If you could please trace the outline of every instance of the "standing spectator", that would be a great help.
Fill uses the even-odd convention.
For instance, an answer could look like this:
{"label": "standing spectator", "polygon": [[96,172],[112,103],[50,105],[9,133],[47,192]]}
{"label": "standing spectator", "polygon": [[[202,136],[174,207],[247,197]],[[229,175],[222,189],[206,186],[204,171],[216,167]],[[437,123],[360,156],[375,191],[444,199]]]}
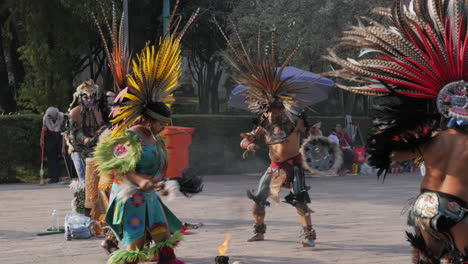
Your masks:
{"label": "standing spectator", "polygon": [[343,168],[342,173],[347,173],[351,171],[353,163],[354,155],[352,149],[352,140],[351,138],[341,124],[336,124],[335,128],[331,134],[337,137],[339,142],[340,147],[343,152]]}
{"label": "standing spectator", "polygon": [[62,144],[61,129],[62,124],[64,119],[64,114],[54,107],[49,107],[46,112],[43,118],[43,123],[40,142],[41,148],[45,148],[45,152],[47,157],[48,173],[50,183],[55,183],[59,181],[59,176],[60,172],[59,167],[59,161],[63,146]]}

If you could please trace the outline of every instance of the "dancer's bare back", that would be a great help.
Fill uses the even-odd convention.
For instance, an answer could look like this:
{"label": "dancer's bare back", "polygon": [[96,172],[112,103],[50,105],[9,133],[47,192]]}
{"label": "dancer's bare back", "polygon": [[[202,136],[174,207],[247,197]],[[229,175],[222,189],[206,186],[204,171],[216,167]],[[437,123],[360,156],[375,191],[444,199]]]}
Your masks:
{"label": "dancer's bare back", "polygon": [[[457,131],[453,129],[449,129],[439,133],[433,141],[422,149],[422,152],[426,169],[426,173],[421,184],[422,189],[446,193],[457,197],[468,202],[468,135]],[[468,216],[462,221],[450,229],[456,248],[461,252],[468,248]],[[441,255],[444,247],[441,243],[431,237],[431,235],[426,231],[422,229],[422,233],[428,245],[435,254]],[[394,160],[398,161],[415,157],[415,153],[395,153]]]}
{"label": "dancer's bare back", "polygon": [[468,135],[457,131],[454,129],[449,129],[439,133],[437,137],[428,145],[424,147],[423,154],[426,170],[426,174],[420,188],[447,193],[458,197],[468,202]]}

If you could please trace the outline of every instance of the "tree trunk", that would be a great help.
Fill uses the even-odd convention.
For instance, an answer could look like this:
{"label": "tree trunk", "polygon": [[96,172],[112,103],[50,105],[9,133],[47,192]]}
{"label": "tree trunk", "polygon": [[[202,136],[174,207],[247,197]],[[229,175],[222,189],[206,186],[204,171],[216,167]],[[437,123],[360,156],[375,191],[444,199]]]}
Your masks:
{"label": "tree trunk", "polygon": [[90,43],[88,54],[89,66],[90,78],[94,80],[95,81],[97,81],[97,77],[95,75],[94,64],[92,48],[91,44]]}
{"label": "tree trunk", "polygon": [[10,29],[11,39],[9,45],[9,54],[11,70],[13,77],[14,85],[14,89],[13,93],[16,99],[16,97],[19,89],[24,80],[25,72],[23,64],[20,59],[20,55],[18,52],[20,45],[17,32],[17,28],[13,22],[10,22]]}
{"label": "tree trunk", "polygon": [[11,112],[15,112],[17,106],[15,97],[13,91],[9,85],[8,72],[4,51],[4,45],[3,30],[6,18],[3,13],[0,17],[0,107],[8,113]]}
{"label": "tree trunk", "polygon": [[338,90],[339,98],[339,102],[341,110],[341,114],[344,115],[346,114],[345,104],[344,93],[342,89],[340,89]]}
{"label": "tree trunk", "polygon": [[106,91],[107,90],[113,90],[114,88],[114,82],[112,74],[110,68],[105,65],[105,70],[103,76],[104,83]]}
{"label": "tree trunk", "polygon": [[346,105],[345,115],[352,115],[355,108],[356,96],[356,94],[352,93],[348,93],[348,97],[346,101],[347,102]]}
{"label": "tree trunk", "polygon": [[220,109],[219,94],[219,85],[223,71],[222,69],[218,68],[214,73],[212,76],[211,85],[211,97],[210,95],[211,102],[210,107],[211,105],[211,110],[212,114],[218,114]]}
{"label": "tree trunk", "polygon": [[199,106],[199,110],[200,112],[205,114],[209,112],[209,97],[208,99],[209,93],[208,94],[209,88],[206,81],[206,65],[202,63],[200,64],[202,64],[198,70],[198,84],[197,82],[198,90]]}

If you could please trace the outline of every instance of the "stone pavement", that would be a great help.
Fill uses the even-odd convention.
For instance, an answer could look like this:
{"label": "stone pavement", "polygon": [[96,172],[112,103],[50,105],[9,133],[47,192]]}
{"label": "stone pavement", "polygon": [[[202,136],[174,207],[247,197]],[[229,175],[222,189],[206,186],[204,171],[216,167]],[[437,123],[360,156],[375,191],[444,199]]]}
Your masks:
{"label": "stone pavement", "polygon": [[[245,196],[245,189],[255,188],[259,179],[259,175],[236,175],[206,176],[204,193],[189,200],[181,197],[166,204],[184,221],[194,223],[202,222],[205,226],[195,231],[194,235],[186,236],[186,241],[181,244],[177,251],[178,256],[189,263],[196,264],[212,264],[217,253],[217,248],[224,240],[226,233],[233,232],[229,253],[232,263],[237,260],[244,264],[258,264],[262,263],[281,264],[285,263],[298,264],[332,263],[355,264],[368,263],[405,264],[410,263],[409,248],[404,236],[405,218],[401,212],[408,199],[418,195],[418,184],[421,178],[418,174],[389,175],[383,184],[374,175],[316,178],[308,178],[307,182],[311,187],[311,193],[314,226],[318,233],[317,247],[313,249],[303,249],[298,242],[300,227],[294,208],[287,204],[273,205],[267,209],[267,241],[248,243],[244,241],[252,235],[251,203]],[[51,223],[51,213],[54,208],[59,210],[62,223],[65,213],[69,210],[72,194],[66,186],[54,185],[41,186],[26,184],[0,185],[0,263],[16,264],[23,263],[43,264],[84,263],[88,264],[105,263],[107,257],[99,247],[100,239],[66,241],[63,235],[35,236],[39,232],[43,232]],[[287,191],[282,191],[283,198]]]}

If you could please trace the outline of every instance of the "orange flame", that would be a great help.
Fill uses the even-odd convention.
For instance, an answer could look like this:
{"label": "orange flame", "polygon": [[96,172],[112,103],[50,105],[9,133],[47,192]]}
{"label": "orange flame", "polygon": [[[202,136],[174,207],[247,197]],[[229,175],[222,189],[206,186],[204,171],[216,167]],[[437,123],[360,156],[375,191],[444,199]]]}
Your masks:
{"label": "orange flame", "polygon": [[218,256],[226,256],[228,250],[229,242],[232,236],[232,232],[229,232],[226,237],[226,239],[222,245],[218,247]]}

